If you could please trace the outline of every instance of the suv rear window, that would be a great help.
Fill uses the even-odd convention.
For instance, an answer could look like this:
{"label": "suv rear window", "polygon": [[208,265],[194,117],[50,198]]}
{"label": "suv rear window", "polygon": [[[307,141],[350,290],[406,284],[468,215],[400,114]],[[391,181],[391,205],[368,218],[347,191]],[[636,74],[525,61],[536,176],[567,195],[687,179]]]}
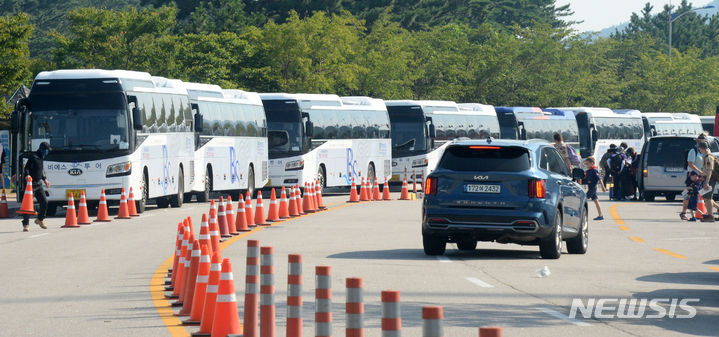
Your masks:
{"label": "suv rear window", "polygon": [[649,147],[647,153],[647,165],[650,166],[675,167],[683,167],[687,152],[689,150],[695,145],[695,141],[693,139],[685,138],[676,138],[674,139],[651,139],[649,142]]}
{"label": "suv rear window", "polygon": [[492,146],[450,146],[445,151],[443,156],[438,165],[439,168],[456,171],[489,171],[518,172],[530,169],[529,154],[526,148],[511,146],[504,147]]}

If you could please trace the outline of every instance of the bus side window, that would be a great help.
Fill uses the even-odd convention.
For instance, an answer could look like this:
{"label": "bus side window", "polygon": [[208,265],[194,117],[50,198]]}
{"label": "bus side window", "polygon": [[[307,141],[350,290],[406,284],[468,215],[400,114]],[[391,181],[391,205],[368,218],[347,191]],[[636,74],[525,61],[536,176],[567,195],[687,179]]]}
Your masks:
{"label": "bus side window", "polygon": [[180,96],[173,96],[173,104],[175,117],[174,121],[173,130],[177,132],[181,132],[186,131],[184,128],[184,107]]}
{"label": "bus side window", "polygon": [[194,119],[192,108],[192,107],[189,102],[189,101],[186,97],[182,97],[181,99],[184,116],[184,125],[185,123],[184,131],[190,132],[194,131],[193,127]]}

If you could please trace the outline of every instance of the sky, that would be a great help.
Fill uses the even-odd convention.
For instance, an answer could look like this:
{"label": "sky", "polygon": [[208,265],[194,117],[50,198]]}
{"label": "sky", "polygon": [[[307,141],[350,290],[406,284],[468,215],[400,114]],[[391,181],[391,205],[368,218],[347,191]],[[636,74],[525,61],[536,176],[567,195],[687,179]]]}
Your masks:
{"label": "sky", "polygon": [[[654,8],[652,13],[659,12],[665,5],[670,3],[670,0],[556,0],[557,7],[558,6],[570,3],[570,7],[576,14],[567,20],[581,21],[585,22],[572,26],[579,31],[598,31],[611,26],[620,24],[629,20],[632,13],[635,12],[639,13],[648,1]],[[712,2],[709,0],[695,0],[691,2],[694,7],[700,7]],[[671,3],[675,6],[682,2],[680,0],[673,0]]]}

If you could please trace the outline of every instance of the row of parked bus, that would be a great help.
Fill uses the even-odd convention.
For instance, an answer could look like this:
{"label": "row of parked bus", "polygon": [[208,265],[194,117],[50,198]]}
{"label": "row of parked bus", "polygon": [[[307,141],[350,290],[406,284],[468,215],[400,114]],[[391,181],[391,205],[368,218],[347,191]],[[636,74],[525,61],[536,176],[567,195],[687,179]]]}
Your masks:
{"label": "row of parked bus", "polygon": [[[647,137],[666,134],[695,135],[703,130],[698,116],[688,114],[642,113],[635,110],[612,110],[604,108],[569,108],[497,107],[482,104],[442,101],[384,100],[366,97],[343,97],[325,94],[258,93],[224,89],[219,86],[155,77],[147,73],[121,70],[59,70],[38,73],[28,97],[17,104],[12,120],[13,159],[25,152],[36,150],[42,142],[50,143],[52,150],[45,160],[46,175],[52,183],[48,197],[50,214],[72,194],[76,197],[84,191],[90,205],[98,202],[102,189],[110,201],[119,201],[122,189],[133,188],[140,212],[151,199],[160,207],[179,207],[194,196],[200,201],[206,201],[214,190],[234,194],[259,188],[299,185],[318,180],[322,187],[345,187],[363,179],[400,182],[404,177],[420,182],[434,166],[447,142],[457,138],[551,139],[557,132],[583,156],[601,157],[611,143],[626,143],[639,149]],[[12,170],[18,173],[24,163],[15,159]],[[20,176],[14,184],[23,188]]]}

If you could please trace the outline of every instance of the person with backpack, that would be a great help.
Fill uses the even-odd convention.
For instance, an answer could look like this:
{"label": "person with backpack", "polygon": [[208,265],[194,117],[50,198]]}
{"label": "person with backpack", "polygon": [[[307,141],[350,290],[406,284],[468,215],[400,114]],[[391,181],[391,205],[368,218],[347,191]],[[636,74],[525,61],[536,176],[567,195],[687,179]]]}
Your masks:
{"label": "person with backpack", "polygon": [[554,142],[554,146],[557,150],[571,172],[573,168],[581,163],[581,159],[573,148],[569,144],[564,143],[562,135],[559,133],[555,133],[553,136]]}
{"label": "person with backpack", "polygon": [[595,164],[595,160],[591,155],[584,160],[584,164],[586,168],[585,175],[585,181],[588,187],[586,194],[587,199],[593,201],[596,207],[598,214],[598,216],[593,219],[597,221],[604,220],[600,204],[599,203],[597,195],[597,185],[601,184],[602,191],[606,191],[606,189],[602,182],[600,178],[599,172]]}
{"label": "person with backpack", "polygon": [[[709,146],[707,142],[700,142],[698,145],[699,150],[703,156],[702,170],[704,186],[700,193],[703,199],[709,201],[713,200],[713,195],[716,184],[719,179],[719,164],[717,164],[717,159],[709,150]],[[700,220],[703,222],[714,222],[713,209],[713,202],[704,202],[707,210],[707,215]]]}
{"label": "person with backpack", "polygon": [[608,160],[614,152],[616,148],[616,144],[610,144],[610,145],[606,152],[604,153],[599,161],[599,168],[601,169],[602,177],[602,182],[604,186],[607,186],[608,180],[610,176],[610,171],[608,163]]}

